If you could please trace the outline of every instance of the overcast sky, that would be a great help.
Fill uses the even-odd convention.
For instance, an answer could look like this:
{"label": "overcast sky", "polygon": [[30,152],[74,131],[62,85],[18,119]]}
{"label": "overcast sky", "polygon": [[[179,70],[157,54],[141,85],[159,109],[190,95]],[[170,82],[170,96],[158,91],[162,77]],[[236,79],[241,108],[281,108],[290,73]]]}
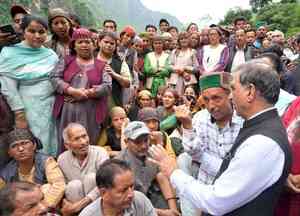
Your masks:
{"label": "overcast sky", "polygon": [[218,20],[222,19],[228,9],[235,7],[240,7],[244,9],[249,8],[249,0],[142,0],[142,3],[148,8],[152,10],[157,11],[166,12],[177,17],[181,22],[186,23],[199,20],[202,17],[208,14],[215,19]]}

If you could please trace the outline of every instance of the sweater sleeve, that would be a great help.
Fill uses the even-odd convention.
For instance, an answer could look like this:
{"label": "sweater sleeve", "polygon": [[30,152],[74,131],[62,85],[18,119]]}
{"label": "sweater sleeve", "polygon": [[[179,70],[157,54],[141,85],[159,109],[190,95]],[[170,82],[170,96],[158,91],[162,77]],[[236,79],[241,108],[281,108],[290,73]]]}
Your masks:
{"label": "sweater sleeve", "polygon": [[65,188],[65,180],[63,174],[58,165],[56,161],[51,157],[47,159],[45,167],[46,175],[48,183],[47,186],[47,191],[48,192],[44,193],[44,198],[45,202],[49,204],[49,206],[54,207],[58,205],[58,204],[61,200],[64,194]]}

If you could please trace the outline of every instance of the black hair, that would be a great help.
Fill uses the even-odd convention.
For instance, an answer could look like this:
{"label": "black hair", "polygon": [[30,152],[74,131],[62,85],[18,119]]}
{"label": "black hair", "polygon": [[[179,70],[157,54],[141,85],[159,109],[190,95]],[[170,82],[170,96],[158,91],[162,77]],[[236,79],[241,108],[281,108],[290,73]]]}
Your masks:
{"label": "black hair", "polygon": [[89,28],[88,30],[93,33],[98,33],[98,31],[97,30],[93,28]]}
{"label": "black hair", "polygon": [[253,32],[256,34],[256,30],[254,28],[251,28],[244,31],[246,32],[244,33]]}
{"label": "black hair", "polygon": [[146,25],[145,30],[146,32],[148,28],[154,28],[157,32],[157,27],[151,24],[147,24],[149,25]]}
{"label": "black hair", "polygon": [[167,19],[164,18],[160,19],[159,24],[160,25],[162,25],[160,24],[164,22],[167,23],[169,25],[170,25]]}
{"label": "black hair", "polygon": [[81,21],[79,17],[80,16],[78,16],[75,14],[69,14],[70,19],[71,19],[80,25],[81,25]]}
{"label": "black hair", "polygon": [[186,31],[188,31],[191,27],[193,25],[197,26],[198,29],[198,25],[195,23],[193,22],[191,23],[187,26]]}
{"label": "black hair", "polygon": [[125,161],[117,159],[109,159],[102,163],[96,173],[96,183],[98,188],[112,188],[114,187],[114,183],[115,177],[119,174],[123,173],[127,171],[132,171],[128,163]]}
{"label": "black hair", "polygon": [[48,26],[47,22],[44,18],[33,15],[25,15],[23,19],[22,18],[21,28],[24,32],[25,30],[31,23],[32,22],[34,21],[40,24],[47,30],[48,30]]}
{"label": "black hair", "polygon": [[271,52],[275,53],[280,57],[282,57],[284,53],[283,54],[283,50],[278,44],[275,44],[271,45],[268,49],[267,47],[264,51],[263,49],[263,53],[266,53]]}
{"label": "black hair", "polygon": [[242,21],[246,22],[247,21],[245,17],[238,17],[234,19],[234,25],[238,24],[237,23],[237,22]]}
{"label": "black hair", "polygon": [[173,26],[171,26],[168,28],[168,32],[170,32],[172,29],[176,30],[177,34],[179,32],[177,27]]}
{"label": "black hair", "polygon": [[106,23],[113,23],[114,24],[114,28],[117,29],[117,26],[116,21],[115,21],[111,19],[107,19],[103,21],[103,27],[104,27]]}

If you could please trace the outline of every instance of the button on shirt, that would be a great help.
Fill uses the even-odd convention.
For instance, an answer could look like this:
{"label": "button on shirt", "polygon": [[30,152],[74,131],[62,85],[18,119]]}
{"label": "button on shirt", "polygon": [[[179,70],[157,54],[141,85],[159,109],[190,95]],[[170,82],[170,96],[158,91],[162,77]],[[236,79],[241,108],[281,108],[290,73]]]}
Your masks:
{"label": "button on shirt", "polygon": [[183,129],[183,141],[182,143],[186,152],[191,155],[194,161],[200,163],[198,178],[202,183],[207,184],[211,184],[213,181],[218,171],[227,152],[229,152],[236,138],[243,123],[243,120],[234,113],[231,122],[228,122],[224,128],[219,128],[217,124],[213,120],[210,114],[207,110],[200,110],[194,117],[192,123],[194,129]]}

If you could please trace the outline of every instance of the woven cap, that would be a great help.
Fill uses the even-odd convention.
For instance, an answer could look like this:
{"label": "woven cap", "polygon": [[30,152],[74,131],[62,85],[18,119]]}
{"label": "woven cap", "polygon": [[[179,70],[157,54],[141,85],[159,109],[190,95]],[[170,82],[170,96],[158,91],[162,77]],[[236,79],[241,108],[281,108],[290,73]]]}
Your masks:
{"label": "woven cap", "polygon": [[80,39],[88,39],[92,38],[93,34],[92,36],[92,31],[91,33],[88,29],[84,28],[79,28],[75,30],[74,31],[72,35],[72,41],[74,41]]}
{"label": "woven cap", "polygon": [[9,147],[13,147],[14,144],[19,141],[24,140],[29,140],[36,144],[37,145],[37,149],[41,149],[42,148],[42,144],[40,140],[33,135],[30,130],[26,129],[21,129],[17,128],[8,133],[7,138],[7,140]]}
{"label": "woven cap", "polygon": [[49,26],[51,25],[51,21],[55,18],[58,17],[62,17],[66,18],[70,23],[71,21],[69,14],[66,11],[61,8],[55,8],[50,10],[49,11],[48,18]]}
{"label": "woven cap", "polygon": [[201,91],[201,92],[205,90],[205,89],[212,88],[220,87],[226,89],[230,89],[230,85],[232,78],[230,74],[226,72],[217,72],[213,73],[209,73],[211,74],[204,75],[200,78],[199,83]]}

